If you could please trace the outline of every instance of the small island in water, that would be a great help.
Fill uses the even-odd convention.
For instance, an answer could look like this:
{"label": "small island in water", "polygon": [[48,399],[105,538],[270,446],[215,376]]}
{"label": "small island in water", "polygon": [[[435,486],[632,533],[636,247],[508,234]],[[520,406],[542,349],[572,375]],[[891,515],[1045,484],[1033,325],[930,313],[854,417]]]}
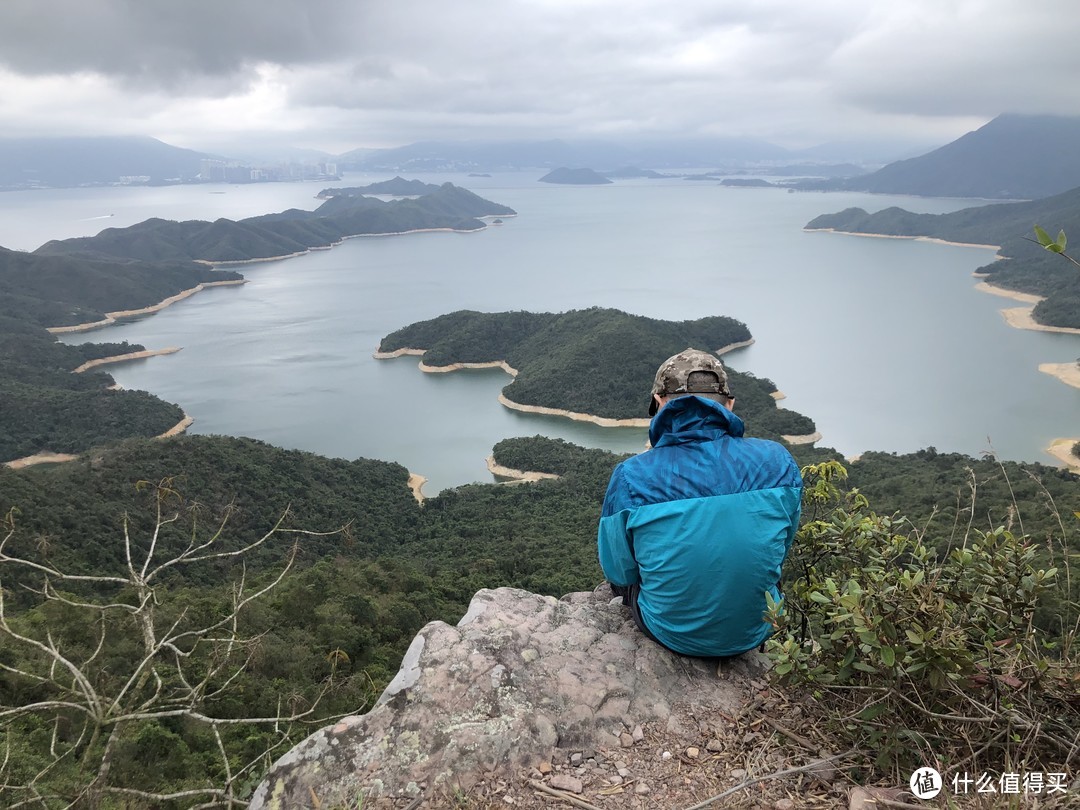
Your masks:
{"label": "small island in water", "polygon": [[[557,313],[459,311],[410,325],[385,336],[375,357],[384,358],[410,354],[422,355],[421,369],[432,372],[489,366],[502,367],[515,377],[499,398],[507,407],[576,418],[604,425],[647,425],[649,394],[657,367],[664,359],[689,346],[722,353],[753,342],[747,325],[731,318],[717,316],[672,323],[603,307]],[[777,407],[778,390],[771,381],[729,368],[730,382],[749,434],[794,442],[817,440],[814,422],[804,415]]]}
{"label": "small island in water", "polygon": [[539,179],[540,182],[555,184],[578,185],[594,185],[609,184],[613,181],[589,168],[571,168],[561,167],[550,172]]}

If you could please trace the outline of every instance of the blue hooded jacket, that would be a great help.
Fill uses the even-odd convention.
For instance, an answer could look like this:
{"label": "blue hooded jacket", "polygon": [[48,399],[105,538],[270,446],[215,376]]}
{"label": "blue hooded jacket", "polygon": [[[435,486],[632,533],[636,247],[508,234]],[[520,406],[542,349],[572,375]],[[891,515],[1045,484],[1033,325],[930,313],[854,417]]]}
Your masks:
{"label": "blue hooded jacket", "polygon": [[645,624],[660,643],[681,654],[705,657],[735,655],[759,646],[772,632],[764,618],[767,591],[776,599],[782,564],[798,527],[802,485],[800,472],[787,449],[772,441],[743,437],[743,420],[717,402],[702,397],[686,396],[669,401],[655,416],[650,426],[651,449],[618,465],[611,476],[599,525],[598,544],[600,562],[608,582],[621,586],[640,585],[638,608]]}

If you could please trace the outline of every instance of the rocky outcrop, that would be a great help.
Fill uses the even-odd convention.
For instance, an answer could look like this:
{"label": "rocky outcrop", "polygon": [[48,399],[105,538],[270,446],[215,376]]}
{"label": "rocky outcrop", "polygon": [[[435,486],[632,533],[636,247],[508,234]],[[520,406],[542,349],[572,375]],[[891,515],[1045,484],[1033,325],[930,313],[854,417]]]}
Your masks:
{"label": "rocky outcrop", "polygon": [[273,808],[354,806],[358,798],[417,796],[456,788],[467,789],[482,777],[549,762],[559,750],[625,746],[642,722],[677,724],[676,705],[692,701],[695,707],[734,716],[747,702],[750,680],[764,671],[757,652],[726,662],[719,678],[716,660],[687,658],[669,652],[644,637],[605,585],[593,592],[571,594],[560,600],[510,588],[479,591],[457,627],[434,621],[423,628],[409,647],[399,672],[369,713],[347,718],[317,732],[277,761],[255,793],[250,808]]}

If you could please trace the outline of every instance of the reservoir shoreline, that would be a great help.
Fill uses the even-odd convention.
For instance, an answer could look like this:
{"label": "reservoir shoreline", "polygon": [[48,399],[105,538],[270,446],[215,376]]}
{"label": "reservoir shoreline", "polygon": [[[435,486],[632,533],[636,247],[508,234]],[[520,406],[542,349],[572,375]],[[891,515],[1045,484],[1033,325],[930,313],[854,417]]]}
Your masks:
{"label": "reservoir shoreline", "polygon": [[[64,463],[77,460],[80,454],[60,453],[44,450],[34,454],[2,463],[10,469],[19,470],[35,465],[47,463]],[[155,439],[163,439],[184,433],[194,422],[194,418],[183,412],[183,418],[175,425],[164,432],[153,437]]]}
{"label": "reservoir shoreline", "polygon": [[[590,423],[604,428],[617,427],[648,428],[652,421],[649,417],[627,418],[614,418],[550,407],[525,404],[513,401],[500,392],[496,400],[505,407],[520,412],[554,416]],[[504,360],[477,362],[461,362],[440,366],[433,366],[425,363],[421,360],[417,367],[424,373],[445,373],[467,369],[500,368],[512,377],[516,377],[519,372]],[[403,347],[389,352],[377,350],[371,355],[378,360],[391,359],[407,356],[424,356],[428,350],[414,347]],[[818,431],[809,434],[781,436],[785,441],[792,445],[811,444],[822,440],[822,434]],[[743,341],[737,341],[715,350],[717,356],[754,344],[754,338]],[[779,391],[772,394],[774,399],[780,399],[785,396]]]}

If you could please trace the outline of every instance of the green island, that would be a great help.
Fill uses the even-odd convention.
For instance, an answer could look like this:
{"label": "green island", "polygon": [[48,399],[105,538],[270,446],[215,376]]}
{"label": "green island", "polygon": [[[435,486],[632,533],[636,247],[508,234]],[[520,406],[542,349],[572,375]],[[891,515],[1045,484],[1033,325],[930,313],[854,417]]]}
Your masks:
{"label": "green island", "polygon": [[[593,308],[562,313],[507,312],[495,313],[459,311],[404,327],[383,338],[379,348],[380,355],[422,349],[424,368],[504,362],[518,373],[502,393],[510,403],[614,420],[645,419],[647,423],[648,396],[657,367],[664,359],[689,346],[715,351],[746,344],[753,339],[744,323],[721,316],[678,322],[667,322],[610,309]],[[811,435],[816,431],[813,421],[804,415],[777,407],[774,382],[731,369],[731,385],[740,415],[745,415],[752,435],[770,437]]]}
{"label": "green island", "polygon": [[515,215],[512,208],[491,202],[451,183],[446,183],[421,197],[386,201],[362,195],[333,196],[311,212],[296,209],[234,221],[230,220],[177,222],[154,218],[128,228],[110,228],[93,237],[51,241],[39,248],[34,254],[92,256],[153,261],[186,260],[222,264],[281,258],[332,246],[349,237],[401,233],[426,230],[479,230],[486,226],[478,217]]}
{"label": "green island", "polygon": [[437,191],[439,186],[414,179],[409,181],[397,175],[392,180],[371,183],[362,186],[350,187],[333,187],[324,189],[316,196],[320,199],[328,199],[336,197],[354,197],[367,195],[420,196]]}
{"label": "green island", "polygon": [[613,181],[589,168],[575,168],[559,167],[539,178],[539,182],[554,184],[575,185],[600,185],[609,184]]}
{"label": "green island", "polygon": [[[241,796],[251,792],[269,761],[334,716],[368,709],[394,674],[413,636],[429,620],[457,621],[477,589],[510,586],[557,597],[600,582],[594,536],[607,479],[620,456],[538,436],[501,441],[491,451],[498,465],[558,477],[524,485],[475,484],[450,489],[419,504],[410,493],[406,468],[382,461],[331,459],[242,438],[186,435],[152,440],[181,417],[180,408],[141,392],[112,391],[109,375],[97,369],[71,374],[86,362],[142,350],[130,344],[62,346],[45,327],[101,320],[109,313],[144,308],[203,283],[241,279],[190,260],[196,252],[177,229],[149,226],[31,254],[0,252],[0,396],[5,460],[47,448],[79,455],[69,463],[0,469],[0,735],[6,740],[0,803],[62,808],[86,793],[88,782],[119,791],[181,793],[227,783]],[[1075,678],[1075,640],[1080,578],[1068,574],[1079,547],[1080,479],[1057,468],[925,451],[906,455],[865,453],[842,479],[839,454],[827,447],[793,445],[809,484],[802,530],[785,577],[792,617],[772,648],[778,684],[839,700],[852,723],[823,714],[817,722],[841,744],[881,752],[861,765],[860,780],[884,779],[926,746],[992,729],[979,743],[998,764],[1016,755],[1055,770],[1063,759],[1053,742],[1080,721]],[[424,349],[427,365],[506,362],[519,373],[505,391],[515,401],[620,418],[643,418],[655,367],[688,344],[716,350],[752,339],[746,325],[722,316],[672,323],[597,308],[564,313],[453,313],[388,334],[380,350]],[[769,437],[812,432],[811,419],[776,407],[773,382],[732,370],[732,386],[752,434]],[[963,693],[1034,719],[1015,743],[1000,719],[971,727],[948,719],[971,710]],[[180,656],[165,648],[146,653],[146,617],[184,639]],[[852,708],[832,685],[878,695],[871,715]],[[242,582],[247,595],[265,589],[227,632],[215,624],[234,612]],[[165,565],[149,592],[138,576],[140,562],[152,557]],[[818,651],[791,636],[791,622],[801,622],[825,642]],[[237,643],[205,649],[190,640],[210,628]],[[210,727],[175,708],[196,699],[199,715],[237,722]],[[916,716],[901,698],[912,690],[937,711]],[[62,652],[80,674],[50,666],[48,643]],[[211,540],[216,555],[190,561],[190,548]],[[88,691],[109,699],[90,712],[79,703]],[[116,793],[101,807],[133,806]],[[197,806],[190,795],[160,806]],[[191,671],[210,673],[193,690]],[[827,712],[829,698],[803,704]],[[87,607],[100,601],[132,609]],[[295,721],[249,722],[283,715]]]}
{"label": "green island", "polygon": [[979,269],[988,283],[1004,289],[1041,297],[1030,314],[1037,323],[1051,327],[1080,328],[1080,270],[1031,242],[1033,223],[1053,233],[1063,229],[1069,234],[1080,233],[1080,187],[1054,196],[1026,202],[994,204],[969,208],[946,214],[917,214],[892,206],[872,214],[858,207],[816,217],[804,227],[808,230],[827,230],[856,234],[931,238],[952,242],[998,246],[1001,259]]}

